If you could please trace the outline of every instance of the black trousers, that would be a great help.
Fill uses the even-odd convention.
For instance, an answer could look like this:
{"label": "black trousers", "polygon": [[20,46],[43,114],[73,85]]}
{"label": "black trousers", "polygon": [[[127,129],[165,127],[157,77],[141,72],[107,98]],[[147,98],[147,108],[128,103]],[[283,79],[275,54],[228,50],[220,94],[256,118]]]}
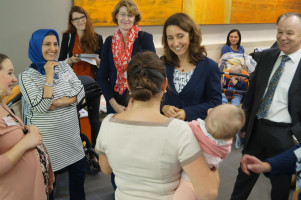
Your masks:
{"label": "black trousers", "polygon": [[[63,169],[56,172],[54,172],[56,178],[58,174],[68,170],[69,178],[69,194],[70,200],[85,200],[85,192],[84,188],[85,176],[88,165],[86,157],[85,157],[80,160],[68,166]],[[54,200],[54,190],[50,193],[49,198],[49,200]],[[56,182],[55,180],[54,187],[55,189]]]}
{"label": "black trousers", "polygon": [[[257,120],[247,147],[244,149],[242,153],[252,155],[262,160],[275,156],[289,148],[295,145],[294,144],[290,131],[289,133],[289,125],[286,126],[280,123],[278,124],[273,122],[268,124],[267,121]],[[255,184],[260,174],[251,173],[251,176],[247,175],[239,168],[233,192],[230,200],[243,200],[247,199]],[[291,175],[284,175],[280,176],[271,177],[270,180],[272,186],[271,195],[271,200],[287,200],[289,196],[290,187],[291,181]]]}

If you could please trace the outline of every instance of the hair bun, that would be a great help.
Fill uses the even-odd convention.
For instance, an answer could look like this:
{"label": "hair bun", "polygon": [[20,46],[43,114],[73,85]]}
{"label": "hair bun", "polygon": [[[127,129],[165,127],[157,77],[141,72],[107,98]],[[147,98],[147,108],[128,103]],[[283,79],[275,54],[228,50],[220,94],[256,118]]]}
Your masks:
{"label": "hair bun", "polygon": [[162,85],[166,77],[165,67],[163,63],[155,53],[151,52],[143,52],[139,53],[133,57],[128,65],[127,74],[127,78],[128,86],[131,92],[131,95],[133,99],[142,101],[146,101],[150,99],[155,95],[162,91]]}

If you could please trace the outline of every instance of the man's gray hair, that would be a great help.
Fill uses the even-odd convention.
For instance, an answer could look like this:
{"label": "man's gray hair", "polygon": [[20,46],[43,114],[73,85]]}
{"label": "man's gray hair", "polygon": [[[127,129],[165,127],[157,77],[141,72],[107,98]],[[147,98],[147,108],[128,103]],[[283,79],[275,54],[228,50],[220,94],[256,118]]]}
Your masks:
{"label": "man's gray hair", "polygon": [[288,17],[295,16],[299,18],[299,19],[301,23],[301,14],[296,12],[289,12],[284,14],[283,14],[278,17],[276,25],[277,23],[277,26],[279,22],[284,19]]}

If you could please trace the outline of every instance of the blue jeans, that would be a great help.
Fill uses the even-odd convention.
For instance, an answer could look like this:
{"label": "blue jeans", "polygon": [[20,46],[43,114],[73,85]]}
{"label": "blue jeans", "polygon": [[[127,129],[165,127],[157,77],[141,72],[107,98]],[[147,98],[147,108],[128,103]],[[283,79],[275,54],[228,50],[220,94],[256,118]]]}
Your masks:
{"label": "blue jeans", "polygon": [[[235,94],[233,98],[232,100],[231,98],[231,104],[233,105],[240,106],[241,101],[243,96],[239,94]],[[228,100],[224,93],[222,93],[222,104],[224,104],[228,103]]]}
{"label": "blue jeans", "polygon": [[[64,168],[66,170],[68,170],[69,178],[69,192],[70,200],[85,200],[85,193],[84,189],[85,175],[87,168],[88,165],[86,157],[84,157],[84,158]],[[54,200],[54,192],[52,191],[49,196],[49,200]],[[55,172],[55,177],[60,173]],[[56,181],[54,184],[54,188],[56,183]]]}

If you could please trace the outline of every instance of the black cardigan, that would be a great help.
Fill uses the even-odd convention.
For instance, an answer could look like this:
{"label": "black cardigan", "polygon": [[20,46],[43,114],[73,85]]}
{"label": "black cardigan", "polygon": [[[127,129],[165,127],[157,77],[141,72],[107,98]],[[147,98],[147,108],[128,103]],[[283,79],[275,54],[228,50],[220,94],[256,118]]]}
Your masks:
{"label": "black cardigan", "polygon": [[[65,60],[67,58],[72,57],[72,53],[76,34],[64,33],[63,36],[61,44],[60,54],[59,55],[59,59],[57,60],[61,61]],[[103,39],[101,35],[97,34],[98,40],[98,47],[99,47],[94,53],[99,55],[99,58],[101,58],[101,53],[103,46]],[[94,65],[91,65],[92,68],[95,74],[95,78],[97,78],[97,75],[98,67]],[[69,38],[70,36],[71,34],[71,38]]]}

